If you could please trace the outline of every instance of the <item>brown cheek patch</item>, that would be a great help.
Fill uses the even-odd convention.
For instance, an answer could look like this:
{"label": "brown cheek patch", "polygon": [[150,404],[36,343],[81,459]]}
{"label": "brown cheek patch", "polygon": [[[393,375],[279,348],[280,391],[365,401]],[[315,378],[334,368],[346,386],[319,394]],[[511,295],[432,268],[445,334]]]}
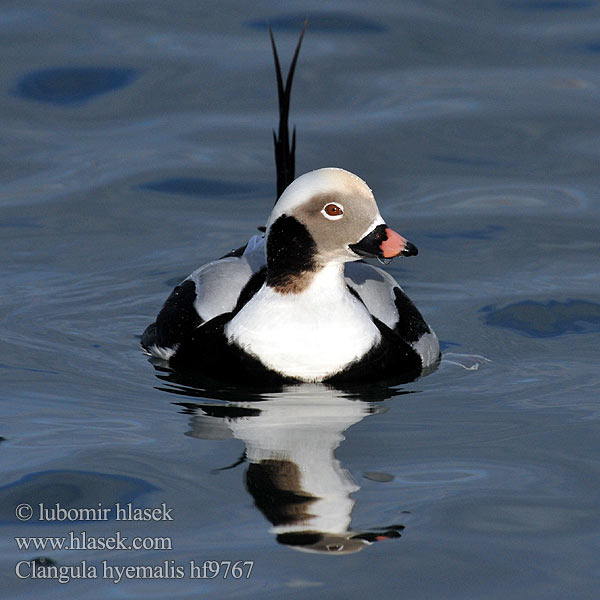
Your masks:
{"label": "brown cheek patch", "polygon": [[303,207],[300,211],[308,215],[318,213],[321,211],[326,204],[334,203],[343,204],[341,193],[331,192],[321,193],[313,195]]}

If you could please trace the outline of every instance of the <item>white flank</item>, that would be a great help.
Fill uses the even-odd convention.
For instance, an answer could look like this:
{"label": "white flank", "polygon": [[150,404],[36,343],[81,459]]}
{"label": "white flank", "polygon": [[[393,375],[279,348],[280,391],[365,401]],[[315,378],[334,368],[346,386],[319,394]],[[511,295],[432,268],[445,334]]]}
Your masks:
{"label": "white flank", "polygon": [[147,352],[150,356],[168,361],[175,353],[177,349],[178,344],[171,348],[165,347],[161,347],[155,344],[150,347]]}
{"label": "white flank", "polygon": [[423,368],[430,366],[438,360],[440,349],[438,339],[434,332],[426,333],[421,336],[418,341],[412,344],[413,349],[418,353],[421,358]]}
{"label": "white flank", "polygon": [[196,298],[194,304],[195,309],[203,321],[207,321],[219,315],[233,310],[242,290],[253,274],[261,269],[266,263],[264,244],[264,236],[253,236],[248,243],[247,248],[242,257],[230,257],[211,262],[193,272],[187,279],[194,281],[196,288]]}
{"label": "white flank", "polygon": [[331,264],[317,273],[307,289],[299,293],[282,294],[265,285],[232,320],[224,330],[229,342],[233,342],[249,353],[257,357],[268,367],[285,375],[309,382],[320,381],[342,370],[351,363],[360,358],[381,340],[380,333],[363,304],[349,293],[343,275],[343,264]]}
{"label": "white flank", "polygon": [[379,268],[363,262],[346,263],[345,272],[347,283],[358,293],[372,315],[381,321],[391,329],[395,328],[399,318],[395,302],[394,287],[400,287],[391,275]]}

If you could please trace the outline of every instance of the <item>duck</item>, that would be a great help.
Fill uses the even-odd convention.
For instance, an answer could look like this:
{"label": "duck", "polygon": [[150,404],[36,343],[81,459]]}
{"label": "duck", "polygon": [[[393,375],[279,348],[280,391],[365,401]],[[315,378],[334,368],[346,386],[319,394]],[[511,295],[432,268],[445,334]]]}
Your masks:
{"label": "duck", "polygon": [[288,119],[292,80],[306,25],[297,44],[285,85],[272,33],[269,29],[276,68],[279,103],[279,135],[274,134],[278,197],[262,232],[251,237],[245,245],[195,270],[172,291],[152,324],[147,327],[141,338],[141,347],[152,359],[164,362],[173,371],[198,373],[222,382],[265,385],[296,382],[340,384],[398,378],[410,380],[435,367],[441,355],[437,336],[394,278],[383,269],[364,261],[372,257],[385,263],[394,258],[417,256],[417,247],[385,223],[371,189],[360,177],[339,167],[319,168],[295,178],[295,128],[290,146]]}

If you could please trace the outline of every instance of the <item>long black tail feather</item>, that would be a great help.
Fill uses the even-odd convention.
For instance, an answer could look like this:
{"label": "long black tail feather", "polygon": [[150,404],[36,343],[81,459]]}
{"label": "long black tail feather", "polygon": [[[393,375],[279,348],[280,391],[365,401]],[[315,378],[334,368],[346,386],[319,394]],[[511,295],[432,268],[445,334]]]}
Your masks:
{"label": "long black tail feather", "polygon": [[301,46],[308,21],[305,22],[298,41],[284,86],[280,63],[271,27],[269,27],[269,31],[273,52],[276,71],[279,109],[279,123],[278,134],[273,130],[277,181],[277,200],[285,189],[295,179],[295,162],[296,130],[294,126],[290,147],[289,125],[288,127],[291,92],[294,73]]}

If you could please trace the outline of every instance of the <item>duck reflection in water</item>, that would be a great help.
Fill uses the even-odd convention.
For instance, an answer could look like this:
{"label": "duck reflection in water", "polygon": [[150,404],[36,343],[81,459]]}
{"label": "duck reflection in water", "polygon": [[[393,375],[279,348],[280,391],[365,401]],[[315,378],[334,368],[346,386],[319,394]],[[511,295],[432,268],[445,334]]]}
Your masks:
{"label": "duck reflection in water", "polygon": [[[301,384],[284,388],[281,392],[261,394],[260,401],[236,401],[225,404],[177,402],[191,417],[186,435],[201,439],[224,439],[234,437],[244,442],[246,449],[242,458],[226,469],[248,462],[244,483],[256,506],[272,525],[271,531],[280,543],[302,551],[327,554],[347,554],[357,552],[377,541],[399,538],[403,525],[388,525],[369,530],[352,530],[351,516],[355,501],[351,496],[361,488],[335,457],[334,452],[344,439],[344,431],[368,416],[386,411],[385,407],[371,402],[404,393],[400,390],[383,387],[368,388],[369,402],[358,398],[364,394],[343,392],[320,384]],[[188,388],[183,393],[189,394],[192,389]]]}

